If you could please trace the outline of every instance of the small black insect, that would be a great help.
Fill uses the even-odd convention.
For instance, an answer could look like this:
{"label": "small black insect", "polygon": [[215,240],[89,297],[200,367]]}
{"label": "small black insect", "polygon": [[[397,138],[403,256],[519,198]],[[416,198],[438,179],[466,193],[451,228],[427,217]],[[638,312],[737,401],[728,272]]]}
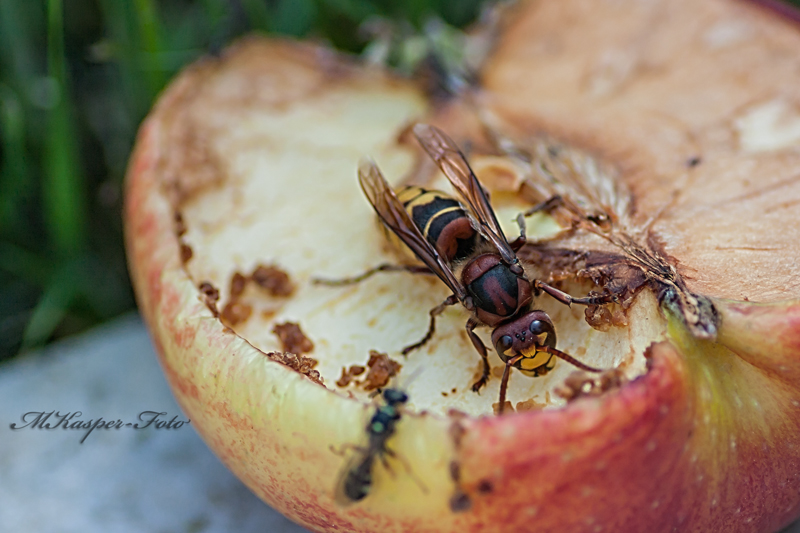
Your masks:
{"label": "small black insect", "polygon": [[368,495],[372,485],[373,466],[376,459],[380,459],[386,468],[391,471],[391,469],[386,461],[386,456],[396,456],[386,445],[388,440],[394,433],[398,422],[401,418],[399,408],[409,400],[408,395],[404,391],[388,388],[383,390],[382,396],[384,403],[378,407],[367,425],[368,443],[366,447],[354,447],[358,453],[348,464],[342,473],[337,491],[336,498],[341,504],[357,503]]}

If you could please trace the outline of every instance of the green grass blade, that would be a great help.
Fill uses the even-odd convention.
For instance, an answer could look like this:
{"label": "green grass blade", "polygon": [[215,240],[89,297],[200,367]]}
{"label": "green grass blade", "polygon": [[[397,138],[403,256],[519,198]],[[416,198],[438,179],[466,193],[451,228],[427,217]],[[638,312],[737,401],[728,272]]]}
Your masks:
{"label": "green grass blade", "polygon": [[72,302],[75,298],[77,284],[74,278],[74,269],[69,266],[64,266],[51,280],[33,311],[23,334],[21,352],[25,351],[45,343],[51,336],[66,315]]}
{"label": "green grass blade", "polygon": [[139,37],[142,45],[140,62],[144,75],[147,79],[151,97],[155,97],[162,88],[166,82],[166,73],[158,59],[160,54],[163,50],[160,23],[156,6],[153,0],[133,0],[137,17]]}
{"label": "green grass blade", "polygon": [[138,57],[139,44],[133,26],[133,12],[129,3],[116,0],[101,0],[100,4],[107,35],[112,44],[114,62],[118,72],[122,91],[120,104],[127,108],[132,117],[138,120],[147,112],[152,103],[152,96],[142,75]]}
{"label": "green grass blade", "polygon": [[22,235],[26,229],[22,227],[23,215],[21,208],[24,198],[30,187],[26,153],[25,124],[24,110],[20,101],[10,87],[0,84],[0,133],[2,137],[2,151],[3,155],[2,168],[0,172],[0,233]]}
{"label": "green grass blade", "polygon": [[54,91],[54,96],[48,119],[48,128],[45,141],[43,192],[44,217],[50,238],[55,249],[64,256],[72,256],[85,245],[85,221],[86,209],[84,181],[80,172],[76,143],[77,132],[73,128],[65,67],[62,0],[48,0],[48,63],[49,79]]}

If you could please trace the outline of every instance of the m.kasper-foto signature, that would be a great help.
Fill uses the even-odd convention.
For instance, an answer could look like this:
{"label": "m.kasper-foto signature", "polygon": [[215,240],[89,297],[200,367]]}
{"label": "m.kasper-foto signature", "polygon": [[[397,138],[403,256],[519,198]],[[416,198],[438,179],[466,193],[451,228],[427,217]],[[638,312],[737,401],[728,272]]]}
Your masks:
{"label": "m.kasper-foto signature", "polygon": [[178,415],[173,416],[169,421],[162,417],[168,416],[166,412],[146,411],[139,413],[137,423],[127,422],[118,419],[105,421],[102,417],[97,419],[81,420],[82,412],[80,411],[62,413],[55,411],[32,411],[21,415],[21,423],[10,423],[10,429],[14,431],[26,429],[54,430],[58,429],[73,430],[87,430],[80,441],[81,445],[95,429],[102,430],[117,430],[127,427],[137,430],[149,428],[172,430],[179,429],[185,424],[189,424],[190,420],[178,420]]}

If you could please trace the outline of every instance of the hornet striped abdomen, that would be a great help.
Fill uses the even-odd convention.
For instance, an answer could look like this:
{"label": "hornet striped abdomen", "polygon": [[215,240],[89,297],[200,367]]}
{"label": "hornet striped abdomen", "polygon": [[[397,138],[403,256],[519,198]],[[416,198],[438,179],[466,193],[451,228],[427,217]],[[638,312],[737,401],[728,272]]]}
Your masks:
{"label": "hornet striped abdomen", "polygon": [[398,198],[414,224],[446,263],[462,260],[472,255],[477,242],[477,233],[463,205],[458,201],[442,192],[409,185],[397,191]]}

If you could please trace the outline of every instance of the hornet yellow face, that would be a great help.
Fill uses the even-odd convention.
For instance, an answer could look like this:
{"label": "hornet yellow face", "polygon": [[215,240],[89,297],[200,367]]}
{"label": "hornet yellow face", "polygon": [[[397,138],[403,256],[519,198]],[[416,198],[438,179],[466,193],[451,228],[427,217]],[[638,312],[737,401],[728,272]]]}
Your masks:
{"label": "hornet yellow face", "polygon": [[530,377],[540,376],[551,370],[555,365],[556,360],[552,354],[540,349],[543,347],[556,348],[556,336],[554,327],[547,314],[542,311],[532,311],[513,321],[496,328],[492,335],[492,341],[499,356],[505,362],[520,356],[512,365]]}
{"label": "hornet yellow face", "polygon": [[552,355],[545,352],[532,349],[526,353],[520,354],[524,356],[514,366],[527,376],[532,377],[538,377],[543,375],[553,369],[556,363],[556,358]]}

